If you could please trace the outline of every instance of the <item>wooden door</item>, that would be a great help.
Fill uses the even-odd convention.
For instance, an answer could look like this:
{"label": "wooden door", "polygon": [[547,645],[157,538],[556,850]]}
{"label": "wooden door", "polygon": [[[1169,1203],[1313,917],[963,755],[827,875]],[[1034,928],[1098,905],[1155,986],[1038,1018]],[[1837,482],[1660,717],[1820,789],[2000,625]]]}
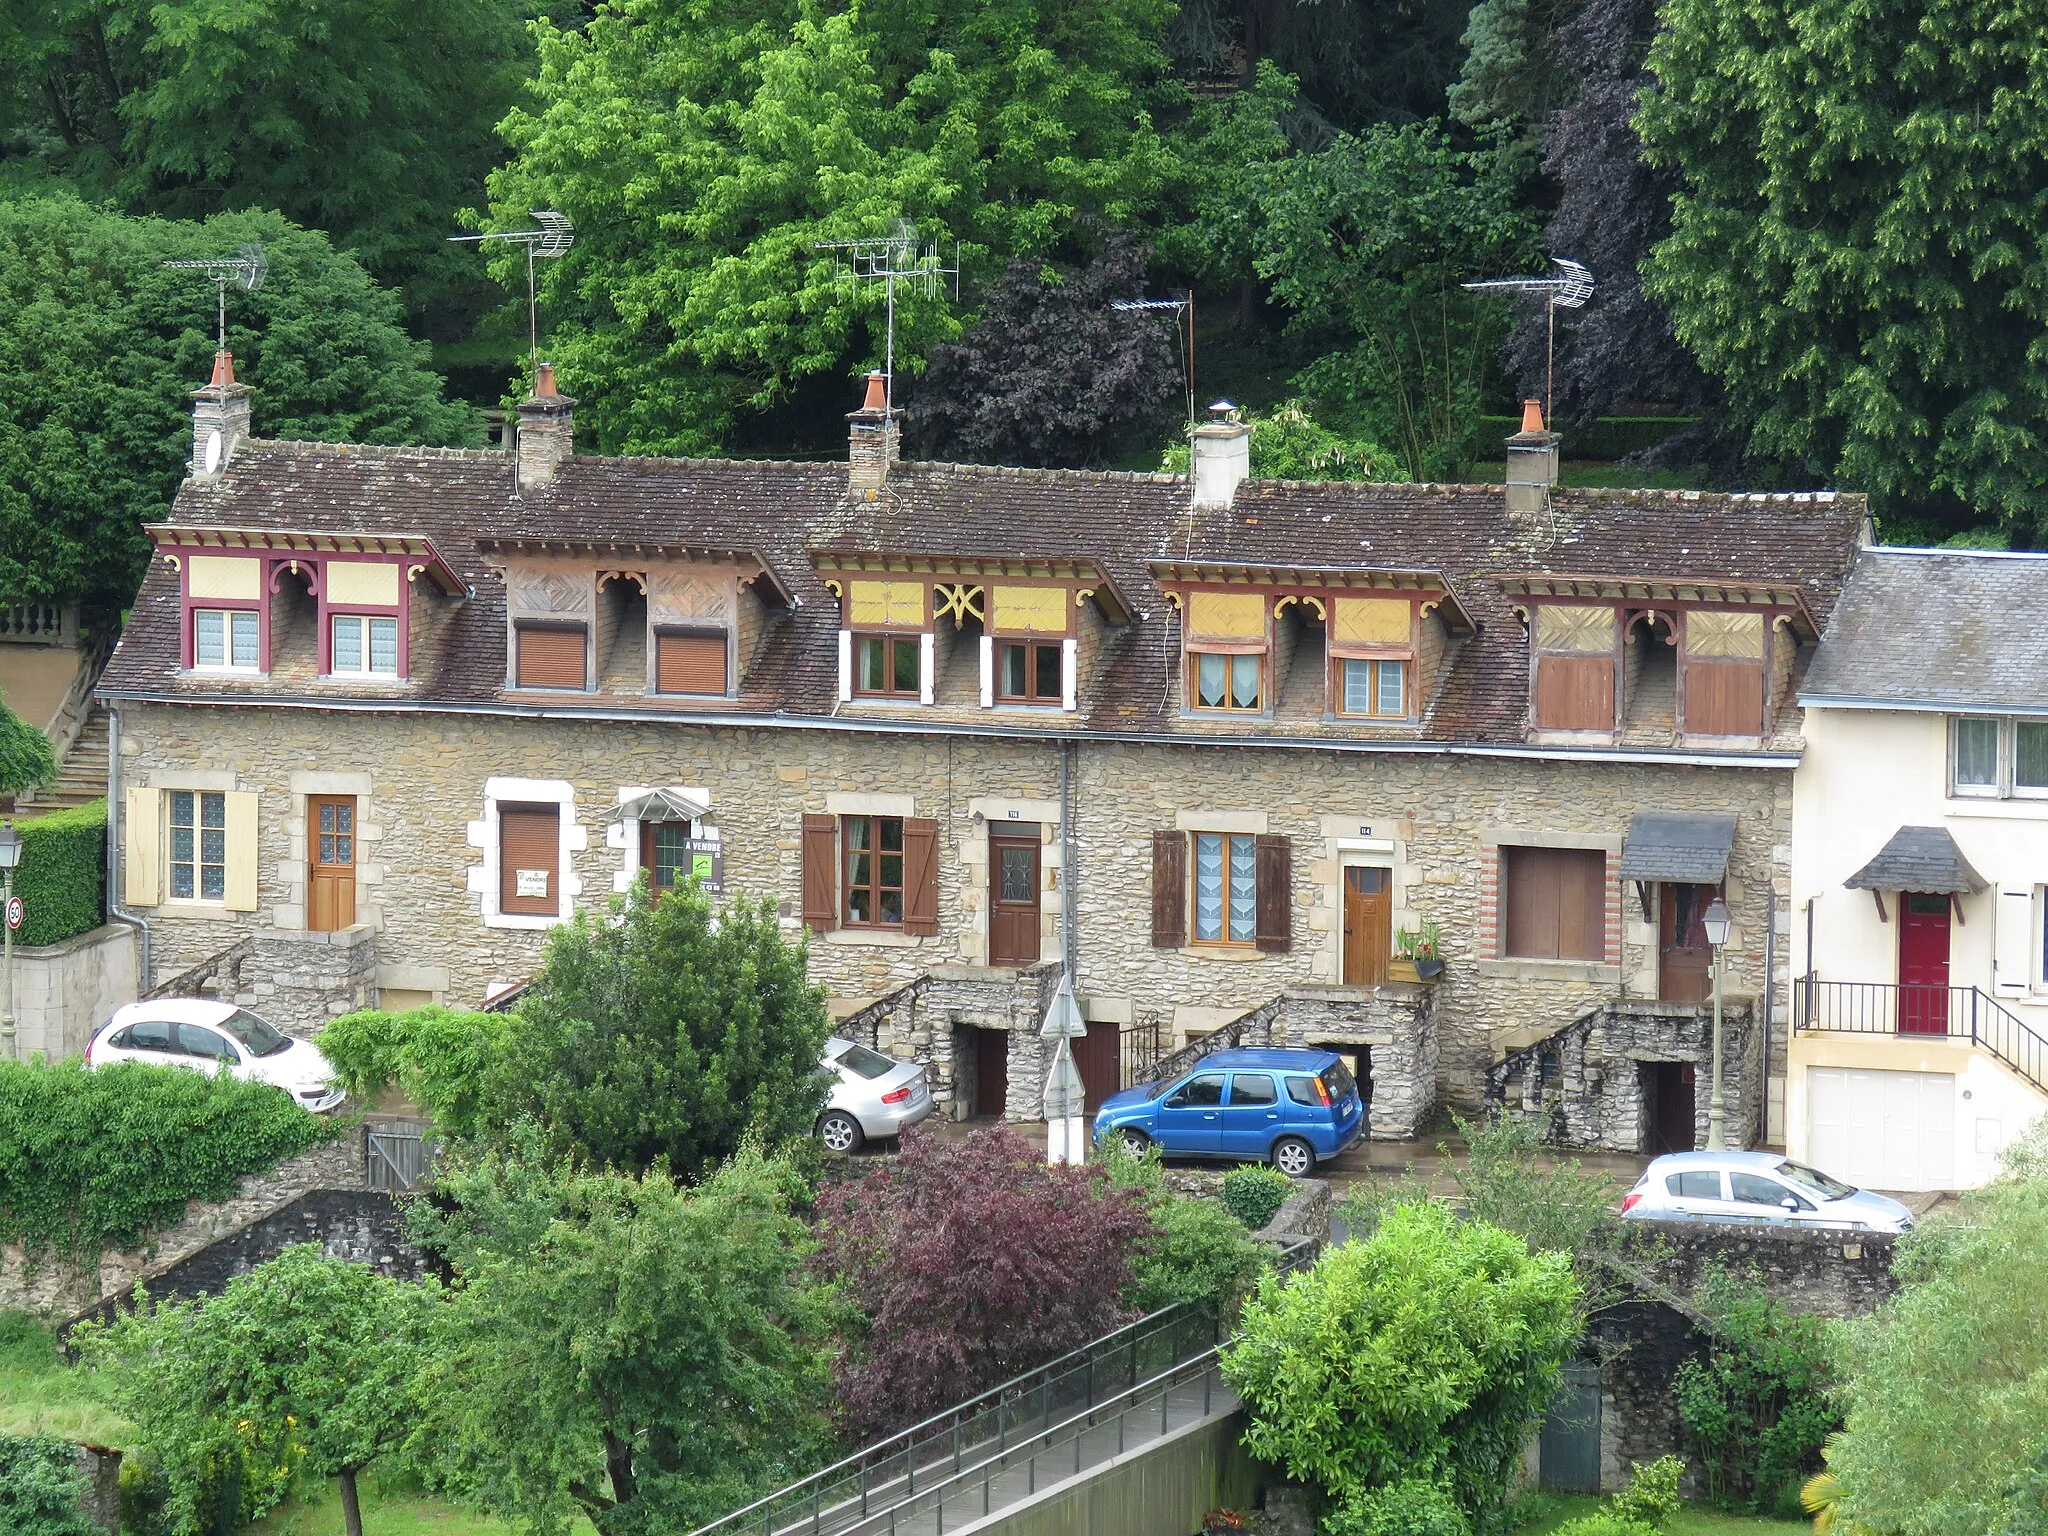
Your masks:
{"label": "wooden door", "polygon": [[1391,917],[1392,911],[1390,869],[1349,865],[1344,869],[1343,924],[1343,982],[1348,985],[1375,985],[1387,981],[1392,939]]}
{"label": "wooden door", "polygon": [[1702,914],[1718,894],[1716,886],[1665,882],[1661,887],[1659,937],[1659,999],[1665,1002],[1695,1003],[1707,1000],[1711,994],[1712,948],[1707,939]]}
{"label": "wooden door", "polygon": [[1901,1033],[1947,1034],[1951,901],[1947,894],[1909,893],[1899,894],[1899,968],[1900,1000],[1897,1026]]}
{"label": "wooden door", "polygon": [[976,1117],[1001,1119],[1006,1111],[1008,1034],[998,1030],[976,1029],[973,1034],[975,1076],[974,1113]]}
{"label": "wooden door", "polygon": [[1121,1040],[1118,1026],[1113,1022],[1097,1021],[1088,1024],[1088,1034],[1071,1042],[1072,1054],[1085,1089],[1085,1112],[1091,1118],[1106,1098],[1121,1089]]}
{"label": "wooden door", "polygon": [[310,861],[306,920],[309,931],[333,932],[353,925],[356,914],[356,801],[355,797],[311,796],[307,803]]}
{"label": "wooden door", "polygon": [[1040,959],[1040,854],[1042,840],[1036,823],[1027,828],[1008,829],[990,835],[990,964],[997,966],[1032,965]]}

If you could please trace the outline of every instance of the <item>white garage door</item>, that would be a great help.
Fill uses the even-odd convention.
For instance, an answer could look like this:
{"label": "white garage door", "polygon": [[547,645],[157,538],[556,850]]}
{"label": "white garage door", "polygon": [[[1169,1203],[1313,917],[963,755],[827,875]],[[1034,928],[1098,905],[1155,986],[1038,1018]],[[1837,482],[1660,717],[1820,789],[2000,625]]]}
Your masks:
{"label": "white garage door", "polygon": [[1898,1191],[1953,1189],[1954,1079],[1952,1074],[1814,1067],[1807,1070],[1809,1159],[1821,1170],[1861,1187]]}

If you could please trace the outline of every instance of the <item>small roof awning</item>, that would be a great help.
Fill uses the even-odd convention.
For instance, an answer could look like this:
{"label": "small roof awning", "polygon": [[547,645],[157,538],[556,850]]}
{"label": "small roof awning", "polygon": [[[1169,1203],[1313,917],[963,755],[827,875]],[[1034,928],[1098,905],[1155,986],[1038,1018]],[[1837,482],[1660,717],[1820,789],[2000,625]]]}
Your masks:
{"label": "small roof awning", "polygon": [[1624,880],[1718,885],[1725,877],[1737,823],[1735,816],[1639,811],[1633,816],[1621,855],[1619,875]]}
{"label": "small roof awning", "polygon": [[656,788],[635,795],[623,801],[612,814],[613,821],[688,821],[700,819],[709,814],[710,807],[708,803],[677,788]]}
{"label": "small roof awning", "polygon": [[1947,830],[1939,827],[1900,827],[1873,859],[1843,884],[1850,889],[1956,895],[1981,891],[1987,883],[1971,866]]}

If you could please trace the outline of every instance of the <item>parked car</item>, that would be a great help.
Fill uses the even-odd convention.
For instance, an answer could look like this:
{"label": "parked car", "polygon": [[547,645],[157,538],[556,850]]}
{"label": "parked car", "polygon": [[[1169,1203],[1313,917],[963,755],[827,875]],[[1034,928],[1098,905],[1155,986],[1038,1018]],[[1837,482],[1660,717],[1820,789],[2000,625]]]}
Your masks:
{"label": "parked car", "polygon": [[267,1082],[284,1090],[309,1111],[327,1111],[344,1099],[334,1068],[315,1043],[287,1035],[253,1012],[225,1002],[192,999],[133,1002],[118,1009],[88,1044],[84,1061],[92,1068],[127,1061],[228,1073],[242,1080]]}
{"label": "parked car", "polygon": [[1769,1152],[1730,1151],[1676,1153],[1656,1158],[1622,1201],[1620,1215],[1634,1219],[1723,1222],[1756,1225],[1850,1228],[1883,1233],[1900,1233],[1910,1229],[1916,1220],[1908,1207],[1889,1197],[1850,1186],[1819,1171]]}
{"label": "parked car", "polygon": [[854,1042],[835,1037],[828,1039],[823,1064],[834,1080],[827,1106],[817,1122],[816,1133],[829,1152],[854,1153],[869,1139],[892,1137],[929,1116],[933,1106],[923,1066],[884,1055]]}
{"label": "parked car", "polygon": [[1319,1163],[1335,1157],[1363,1134],[1365,1119],[1359,1088],[1339,1056],[1326,1051],[1240,1048],[1211,1052],[1183,1074],[1112,1094],[1097,1111],[1093,1133],[1098,1141],[1114,1136],[1135,1155],[1156,1144],[1167,1155],[1269,1162],[1293,1178],[1308,1177]]}

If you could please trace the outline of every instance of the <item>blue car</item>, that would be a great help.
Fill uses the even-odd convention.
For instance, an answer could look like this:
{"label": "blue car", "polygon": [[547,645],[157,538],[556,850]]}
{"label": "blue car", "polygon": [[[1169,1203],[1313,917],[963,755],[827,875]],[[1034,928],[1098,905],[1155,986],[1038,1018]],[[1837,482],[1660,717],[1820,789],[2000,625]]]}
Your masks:
{"label": "blue car", "polygon": [[1359,1089],[1340,1057],[1327,1051],[1242,1048],[1215,1051],[1178,1076],[1122,1091],[1104,1101],[1093,1122],[1096,1140],[1114,1137],[1136,1155],[1156,1144],[1166,1155],[1268,1161],[1291,1177],[1302,1178],[1352,1144],[1365,1130],[1365,1117]]}

